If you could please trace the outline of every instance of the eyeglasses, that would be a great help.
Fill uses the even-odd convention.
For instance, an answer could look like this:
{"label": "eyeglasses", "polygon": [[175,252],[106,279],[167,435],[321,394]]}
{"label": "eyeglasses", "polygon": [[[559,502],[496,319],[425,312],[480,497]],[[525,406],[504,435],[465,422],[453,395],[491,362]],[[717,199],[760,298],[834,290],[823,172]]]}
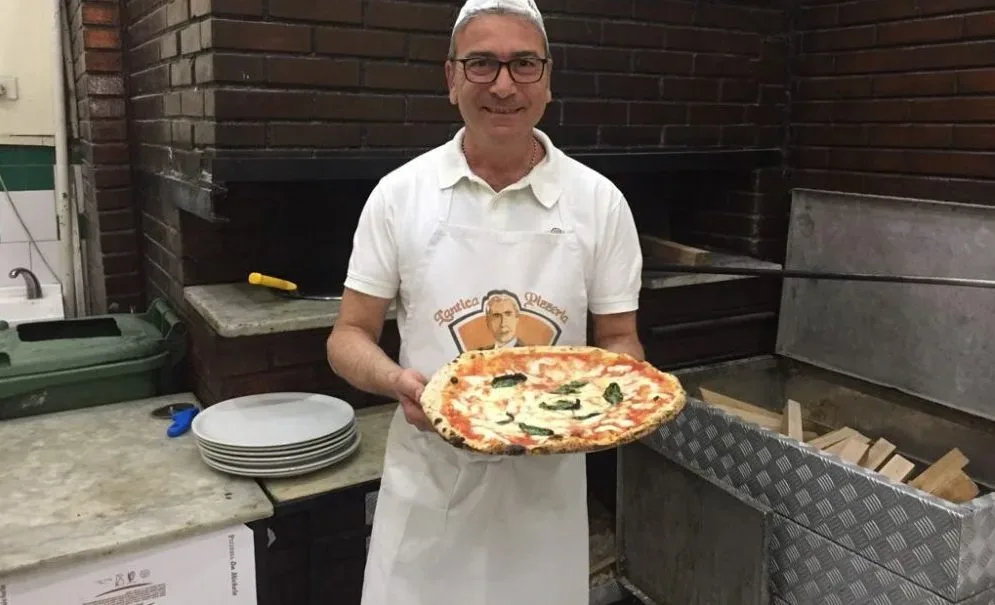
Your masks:
{"label": "eyeglasses", "polygon": [[507,67],[511,79],[517,83],[525,84],[538,82],[542,77],[549,58],[532,57],[519,57],[506,62],[490,57],[471,57],[451,60],[462,64],[467,80],[474,83],[489,84],[496,81],[502,68]]}

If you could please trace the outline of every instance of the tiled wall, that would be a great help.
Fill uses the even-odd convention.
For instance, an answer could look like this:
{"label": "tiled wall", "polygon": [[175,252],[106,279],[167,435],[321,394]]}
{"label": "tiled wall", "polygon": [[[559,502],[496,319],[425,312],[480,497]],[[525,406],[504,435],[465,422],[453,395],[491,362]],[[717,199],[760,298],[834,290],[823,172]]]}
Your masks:
{"label": "tiled wall", "polygon": [[[15,283],[7,275],[13,267],[26,267],[31,269],[42,283],[59,283],[60,260],[55,209],[54,178],[54,151],[51,147],[29,146],[0,146],[0,176],[5,187],[0,187],[0,287]],[[37,245],[31,243],[32,238]]]}

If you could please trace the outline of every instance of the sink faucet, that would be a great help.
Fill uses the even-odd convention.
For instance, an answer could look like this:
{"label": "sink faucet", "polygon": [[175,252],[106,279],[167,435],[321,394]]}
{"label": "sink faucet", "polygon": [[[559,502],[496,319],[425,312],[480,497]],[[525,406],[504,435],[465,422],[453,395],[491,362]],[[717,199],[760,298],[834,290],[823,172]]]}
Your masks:
{"label": "sink faucet", "polygon": [[24,278],[27,288],[27,299],[38,299],[42,297],[42,293],[40,284],[34,273],[28,269],[23,267],[18,267],[11,270],[8,275],[11,279],[15,279],[20,276]]}

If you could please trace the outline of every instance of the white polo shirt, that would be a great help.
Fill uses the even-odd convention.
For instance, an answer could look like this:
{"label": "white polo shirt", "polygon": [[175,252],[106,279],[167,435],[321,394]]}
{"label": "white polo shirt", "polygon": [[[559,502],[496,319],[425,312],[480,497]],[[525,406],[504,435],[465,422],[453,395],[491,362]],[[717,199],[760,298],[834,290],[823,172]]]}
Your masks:
{"label": "white polo shirt", "polygon": [[372,192],[363,209],[355,233],[345,286],[371,296],[392,300],[399,293],[402,275],[410,275],[438,222],[453,199],[448,221],[454,224],[503,230],[549,231],[566,222],[575,230],[585,257],[589,310],[596,315],[636,311],[641,287],[642,254],[629,204],[616,186],[604,176],[563,154],[539,129],[534,132],[546,150],[546,156],[527,176],[499,193],[471,172],[461,150],[463,129],[452,140],[417,157],[383,177]]}

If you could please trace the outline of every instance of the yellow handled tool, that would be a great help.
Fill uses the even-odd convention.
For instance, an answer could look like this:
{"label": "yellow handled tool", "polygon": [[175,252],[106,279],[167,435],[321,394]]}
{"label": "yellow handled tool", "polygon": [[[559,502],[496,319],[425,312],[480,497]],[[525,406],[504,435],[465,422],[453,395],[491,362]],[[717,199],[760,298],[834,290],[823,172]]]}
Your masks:
{"label": "yellow handled tool", "polygon": [[288,292],[293,292],[298,289],[297,285],[293,282],[265,275],[257,272],[252,272],[248,278],[248,282],[253,285],[258,285],[276,289]]}

